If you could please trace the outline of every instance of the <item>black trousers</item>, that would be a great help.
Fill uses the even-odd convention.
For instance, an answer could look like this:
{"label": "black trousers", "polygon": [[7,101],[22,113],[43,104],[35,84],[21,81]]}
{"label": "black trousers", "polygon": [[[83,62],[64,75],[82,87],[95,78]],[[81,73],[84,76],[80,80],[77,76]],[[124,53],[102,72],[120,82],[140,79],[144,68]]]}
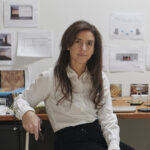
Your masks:
{"label": "black trousers", "polygon": [[[98,120],[97,120],[92,123],[83,124],[71,127],[68,127],[60,130],[55,133],[55,150],[107,150],[108,148],[105,140],[103,136],[101,128],[98,122]],[[120,141],[120,146],[121,150],[135,150],[129,146],[128,145],[121,142]]]}

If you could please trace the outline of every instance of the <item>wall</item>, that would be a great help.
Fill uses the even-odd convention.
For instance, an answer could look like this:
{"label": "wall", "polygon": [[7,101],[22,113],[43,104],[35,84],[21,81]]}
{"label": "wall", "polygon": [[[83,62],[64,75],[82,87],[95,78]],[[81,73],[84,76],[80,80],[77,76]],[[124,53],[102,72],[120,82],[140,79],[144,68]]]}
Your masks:
{"label": "wall", "polygon": [[[130,44],[141,45],[141,44],[145,45],[149,44],[150,38],[150,28],[149,30],[150,23],[149,19],[150,11],[149,7],[150,3],[148,0],[87,0],[39,0],[40,6],[40,26],[37,28],[5,28],[3,24],[3,5],[2,0],[0,0],[0,30],[4,29],[10,31],[23,31],[43,29],[44,30],[53,31],[54,43],[54,58],[47,59],[27,58],[20,57],[16,57],[16,61],[14,62],[13,66],[9,66],[9,68],[15,68],[29,67],[29,75],[28,81],[33,81],[37,76],[41,72],[49,68],[49,67],[53,67],[58,57],[60,50],[59,51],[60,40],[63,33],[66,28],[73,22],[81,19],[86,20],[94,24],[98,28],[102,35],[103,39],[103,43],[107,45],[111,44],[130,45]],[[145,37],[144,41],[122,40],[109,40],[109,16],[111,12],[141,12],[145,13]],[[146,123],[150,124],[149,120],[142,119],[134,120],[130,120],[124,119],[126,120],[119,120],[119,124],[121,128],[121,139],[135,147],[138,150],[150,150],[150,145],[147,139],[150,139],[149,131],[149,127]],[[128,96],[130,89],[129,90],[130,83],[150,83],[150,72],[148,71],[143,72],[145,73],[137,72],[113,73],[107,73],[109,79],[111,83],[121,83],[123,86],[123,96]],[[139,134],[141,129],[143,129],[141,137]],[[132,135],[130,135],[131,131],[129,131],[131,126],[132,131]],[[0,66],[0,70],[2,68],[8,66]]]}

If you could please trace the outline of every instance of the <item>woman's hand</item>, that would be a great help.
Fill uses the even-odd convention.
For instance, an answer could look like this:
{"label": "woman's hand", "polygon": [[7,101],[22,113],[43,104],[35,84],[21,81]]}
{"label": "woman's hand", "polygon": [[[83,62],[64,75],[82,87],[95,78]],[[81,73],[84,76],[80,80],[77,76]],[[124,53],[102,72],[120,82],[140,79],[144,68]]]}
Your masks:
{"label": "woman's hand", "polygon": [[35,114],[36,113],[32,111],[28,111],[23,115],[22,120],[22,122],[24,129],[28,132],[32,134],[34,134],[35,138],[35,140],[38,140],[38,136],[40,135],[38,135],[39,129],[41,131],[40,125],[40,121],[39,117]]}

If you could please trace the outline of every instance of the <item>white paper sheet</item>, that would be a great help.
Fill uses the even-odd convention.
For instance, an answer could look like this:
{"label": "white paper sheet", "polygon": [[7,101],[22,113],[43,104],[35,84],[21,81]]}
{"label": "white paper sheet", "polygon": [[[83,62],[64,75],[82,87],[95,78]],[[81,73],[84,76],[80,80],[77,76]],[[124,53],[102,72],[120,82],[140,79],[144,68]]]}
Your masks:
{"label": "white paper sheet", "polygon": [[109,47],[105,46],[103,48],[103,71],[108,72],[109,70],[109,63],[108,60],[109,62],[109,57],[108,48]]}
{"label": "white paper sheet", "polygon": [[12,111],[9,107],[2,105],[0,105],[0,116],[7,115],[14,115],[13,109]]}
{"label": "white paper sheet", "polygon": [[150,46],[149,44],[146,50],[146,70],[148,70],[149,72],[150,68]]}
{"label": "white paper sheet", "polygon": [[4,3],[4,25],[7,27],[37,27],[39,24],[39,13],[38,0],[5,0]]}
{"label": "white paper sheet", "polygon": [[11,65],[13,63],[15,52],[15,48],[14,44],[15,42],[15,38],[14,33],[10,32],[4,32],[6,31],[2,32],[4,31],[0,32],[0,65]]}
{"label": "white paper sheet", "polygon": [[18,35],[18,43],[17,56],[34,57],[53,57],[52,46],[53,48],[52,43],[53,43],[52,40],[52,33],[50,32],[46,32],[42,31],[40,32],[19,32]]}
{"label": "white paper sheet", "polygon": [[140,40],[144,40],[144,14],[142,13],[112,13],[110,17],[110,38],[113,39],[125,39]]}
{"label": "white paper sheet", "polygon": [[110,72],[115,72],[132,71],[144,71],[145,67],[144,58],[144,46],[111,46],[109,47],[110,51],[110,58],[109,56],[110,60],[109,59],[110,66]]}

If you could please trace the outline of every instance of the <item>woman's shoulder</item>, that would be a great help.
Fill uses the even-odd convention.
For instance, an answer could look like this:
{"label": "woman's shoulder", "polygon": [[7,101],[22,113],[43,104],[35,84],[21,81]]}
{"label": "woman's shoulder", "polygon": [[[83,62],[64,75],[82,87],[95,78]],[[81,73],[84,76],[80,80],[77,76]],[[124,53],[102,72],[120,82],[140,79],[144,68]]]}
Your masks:
{"label": "woman's shoulder", "polygon": [[109,80],[106,73],[104,72],[102,72],[102,78],[104,86],[108,86],[109,84]]}
{"label": "woman's shoulder", "polygon": [[102,77],[103,81],[105,79],[107,79],[107,77],[106,73],[102,71]]}
{"label": "woman's shoulder", "polygon": [[49,70],[44,71],[39,75],[46,78],[53,78],[54,76],[54,68],[50,67],[52,68],[47,69]]}

